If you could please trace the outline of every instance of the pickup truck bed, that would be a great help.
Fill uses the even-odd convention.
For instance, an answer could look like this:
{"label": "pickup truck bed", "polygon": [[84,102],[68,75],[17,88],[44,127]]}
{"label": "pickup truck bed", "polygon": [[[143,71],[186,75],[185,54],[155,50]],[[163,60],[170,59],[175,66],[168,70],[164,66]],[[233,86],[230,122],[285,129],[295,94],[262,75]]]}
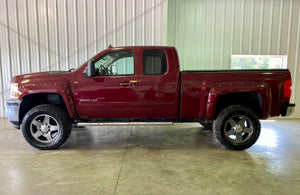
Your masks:
{"label": "pickup truck bed", "polygon": [[[284,98],[284,82],[290,79],[289,70],[269,69],[265,70],[259,69],[261,70],[232,70],[210,71],[185,71],[181,72],[182,97],[181,110],[181,118],[205,118],[212,121],[215,117],[223,107],[234,104],[241,104],[241,102],[245,102],[247,106],[256,110],[259,114],[259,118],[266,119],[271,116],[279,116],[283,108],[277,105],[284,105],[289,102],[289,98]],[[214,102],[219,102],[218,104],[214,104]],[[222,95],[227,94],[226,97]]]}

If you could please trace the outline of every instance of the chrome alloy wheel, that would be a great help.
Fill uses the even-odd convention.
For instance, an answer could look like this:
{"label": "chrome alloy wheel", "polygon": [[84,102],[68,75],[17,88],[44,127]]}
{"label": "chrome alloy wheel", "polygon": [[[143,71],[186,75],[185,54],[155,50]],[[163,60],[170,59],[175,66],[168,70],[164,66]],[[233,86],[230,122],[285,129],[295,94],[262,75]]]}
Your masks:
{"label": "chrome alloy wheel", "polygon": [[230,117],[225,124],[224,128],[224,132],[227,139],[232,142],[235,143],[242,143],[246,141],[252,136],[254,127],[253,124],[249,118],[243,115],[236,115],[231,117]]}
{"label": "chrome alloy wheel", "polygon": [[42,114],[37,116],[31,121],[30,128],[30,132],[34,139],[40,142],[45,143],[50,143],[54,141],[59,136],[61,132],[59,124],[55,118],[47,114]]}

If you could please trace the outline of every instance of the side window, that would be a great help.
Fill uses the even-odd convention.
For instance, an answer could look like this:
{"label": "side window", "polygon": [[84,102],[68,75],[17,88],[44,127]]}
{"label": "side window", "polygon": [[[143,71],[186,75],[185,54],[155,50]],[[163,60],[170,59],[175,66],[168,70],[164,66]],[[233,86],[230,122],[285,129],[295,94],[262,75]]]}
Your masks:
{"label": "side window", "polygon": [[166,73],[167,69],[166,55],[164,51],[159,49],[153,49],[149,50],[144,50],[143,55],[143,69],[144,75],[161,75],[165,73]]}
{"label": "side window", "polygon": [[114,51],[104,55],[98,59],[95,63],[95,76],[100,76],[129,75],[133,75],[134,73],[134,52],[131,50],[123,50],[119,51]]}

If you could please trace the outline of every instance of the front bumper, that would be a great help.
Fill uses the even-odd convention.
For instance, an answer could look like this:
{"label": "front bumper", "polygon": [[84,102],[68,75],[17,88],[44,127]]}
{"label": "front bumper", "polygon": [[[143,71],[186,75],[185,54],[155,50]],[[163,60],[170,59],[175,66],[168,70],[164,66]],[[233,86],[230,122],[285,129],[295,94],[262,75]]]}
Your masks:
{"label": "front bumper", "polygon": [[5,108],[7,117],[10,122],[14,124],[15,128],[20,129],[19,116],[19,110],[21,103],[21,101],[17,99],[18,100],[9,100],[5,101]]}
{"label": "front bumper", "polygon": [[281,116],[286,117],[284,116],[289,116],[293,113],[295,106],[295,104],[290,104],[286,103],[288,104],[284,104],[281,109]]}

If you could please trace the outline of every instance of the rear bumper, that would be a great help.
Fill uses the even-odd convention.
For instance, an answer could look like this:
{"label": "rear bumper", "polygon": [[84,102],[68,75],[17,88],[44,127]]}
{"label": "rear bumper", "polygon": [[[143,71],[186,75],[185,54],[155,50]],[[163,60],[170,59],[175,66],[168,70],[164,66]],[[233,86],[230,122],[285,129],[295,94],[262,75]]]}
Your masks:
{"label": "rear bumper", "polygon": [[7,100],[5,103],[5,108],[7,117],[10,122],[14,124],[15,128],[20,129],[19,116],[19,110],[21,103],[21,101],[19,100]]}
{"label": "rear bumper", "polygon": [[284,116],[289,116],[293,113],[295,106],[295,104],[289,104],[287,103],[283,105],[281,109],[281,116],[286,117]]}

